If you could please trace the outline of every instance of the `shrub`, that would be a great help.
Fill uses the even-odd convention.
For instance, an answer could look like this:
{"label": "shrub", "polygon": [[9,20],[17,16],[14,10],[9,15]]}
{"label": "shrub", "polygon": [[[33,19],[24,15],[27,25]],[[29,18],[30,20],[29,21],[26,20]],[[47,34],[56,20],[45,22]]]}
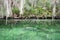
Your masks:
{"label": "shrub", "polygon": [[12,12],[13,14],[17,14],[18,15],[20,11],[17,7],[13,7]]}

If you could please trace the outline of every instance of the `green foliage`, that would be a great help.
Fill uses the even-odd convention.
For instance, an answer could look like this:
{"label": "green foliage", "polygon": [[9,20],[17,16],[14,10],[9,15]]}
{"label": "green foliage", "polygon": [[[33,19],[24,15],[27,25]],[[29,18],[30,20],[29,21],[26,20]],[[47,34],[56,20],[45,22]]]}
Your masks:
{"label": "green foliage", "polygon": [[40,1],[36,1],[36,6],[34,7],[31,6],[32,4],[28,2],[28,6],[27,4],[24,10],[24,15],[28,15],[27,16],[31,14],[32,16],[32,14],[38,16],[43,16],[43,15],[47,17],[47,16],[51,17],[52,15],[52,8],[49,0],[48,1],[46,0],[38,0]]}
{"label": "green foliage", "polygon": [[30,10],[31,14],[37,14],[38,11],[36,11],[38,10],[32,7]]}
{"label": "green foliage", "polygon": [[43,15],[48,16],[52,16],[52,12],[48,11],[50,10],[45,9],[42,7],[38,7],[34,8],[32,7],[28,10],[29,9],[25,9],[24,15],[28,15],[33,14],[34,15],[38,15],[42,16]]}
{"label": "green foliage", "polygon": [[13,7],[12,12],[14,14],[19,14],[20,10],[16,7]]}
{"label": "green foliage", "polygon": [[36,8],[39,14],[41,14],[45,11],[42,7],[38,7]]}

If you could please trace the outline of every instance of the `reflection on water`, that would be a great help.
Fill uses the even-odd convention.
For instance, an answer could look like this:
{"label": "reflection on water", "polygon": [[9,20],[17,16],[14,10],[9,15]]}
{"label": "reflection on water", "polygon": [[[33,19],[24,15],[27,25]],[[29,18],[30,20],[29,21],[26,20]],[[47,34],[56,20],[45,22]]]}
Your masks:
{"label": "reflection on water", "polygon": [[[24,21],[19,21],[21,22],[17,22],[17,24],[15,24],[11,25],[13,24],[3,25],[4,24],[0,25],[0,39],[3,40],[60,40],[60,26],[59,28],[60,24],[59,25],[60,22],[40,22],[42,21],[38,22],[34,22]],[[49,25],[49,23],[50,23],[50,24]]]}

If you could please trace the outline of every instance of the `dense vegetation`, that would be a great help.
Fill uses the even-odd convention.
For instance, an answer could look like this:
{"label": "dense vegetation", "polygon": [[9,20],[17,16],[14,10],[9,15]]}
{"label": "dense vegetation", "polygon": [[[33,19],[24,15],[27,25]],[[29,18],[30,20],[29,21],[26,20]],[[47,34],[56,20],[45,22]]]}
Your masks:
{"label": "dense vegetation", "polygon": [[[59,2],[60,0],[57,0],[54,2],[53,0],[32,0],[32,1],[31,0],[25,0],[24,2],[26,3],[23,5],[23,3],[21,5],[23,5],[22,7],[23,7],[23,9],[20,8],[20,4],[19,4],[20,3],[19,0],[16,0],[16,1],[11,1],[11,5],[10,4],[7,5],[11,6],[12,10],[11,10],[8,8],[9,10],[12,11],[12,14],[14,14],[14,13],[17,15],[21,18],[22,17],[22,18],[52,18],[54,16],[58,18],[60,18],[59,14],[60,15],[60,6],[59,5],[60,3]],[[5,12],[6,11],[6,5],[5,6],[3,6],[3,0],[2,3],[0,3],[2,5],[1,7],[3,6],[4,9],[5,11],[3,12],[3,10],[1,11],[2,12],[4,13],[4,16],[7,15],[5,14],[6,12]],[[53,9],[57,9],[55,10],[55,13],[54,13],[55,15],[53,15],[53,12],[54,12]],[[20,13],[22,9],[22,13],[24,13],[22,15]],[[57,6],[55,7],[55,5]],[[0,13],[1,15],[2,13]],[[16,6],[14,7],[14,6]],[[11,16],[11,15],[9,14]],[[15,2],[15,3],[14,3]],[[54,7],[55,7],[55,8]],[[20,10],[21,9],[21,10]]]}
{"label": "dense vegetation", "polygon": [[18,15],[15,17],[19,16],[20,11],[17,7],[13,7],[12,10],[13,16]]}

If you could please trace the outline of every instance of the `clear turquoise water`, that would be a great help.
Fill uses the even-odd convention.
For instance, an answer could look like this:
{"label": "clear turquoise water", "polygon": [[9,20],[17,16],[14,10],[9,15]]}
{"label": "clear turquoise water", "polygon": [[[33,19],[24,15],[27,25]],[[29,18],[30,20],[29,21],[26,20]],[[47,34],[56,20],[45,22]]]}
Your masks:
{"label": "clear turquoise water", "polygon": [[2,23],[0,23],[0,40],[60,40],[60,21],[52,22],[45,22],[41,21],[43,22],[39,21],[35,22],[27,21],[19,21],[21,22],[17,22],[16,24],[9,23],[11,24],[5,25]]}

